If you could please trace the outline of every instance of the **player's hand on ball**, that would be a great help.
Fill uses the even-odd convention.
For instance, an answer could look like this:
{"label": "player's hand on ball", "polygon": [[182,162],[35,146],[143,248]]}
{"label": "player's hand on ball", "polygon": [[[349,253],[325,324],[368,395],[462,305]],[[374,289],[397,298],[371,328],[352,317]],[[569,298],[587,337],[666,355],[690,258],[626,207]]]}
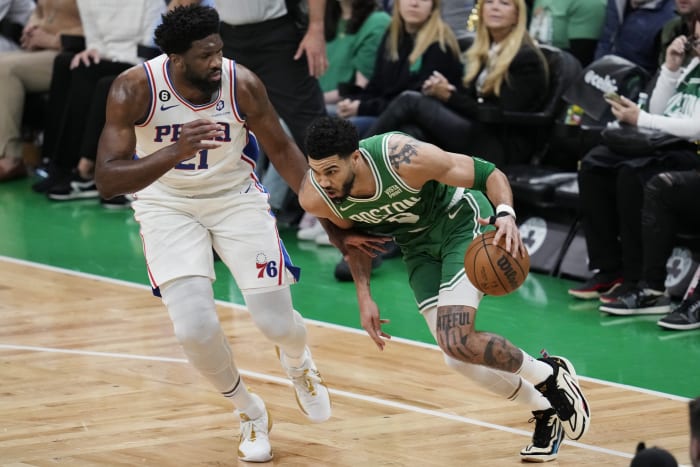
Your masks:
{"label": "player's hand on ball", "polygon": [[383,349],[386,343],[385,339],[391,339],[391,336],[382,330],[381,326],[390,322],[388,319],[380,319],[379,309],[375,302],[368,298],[364,303],[360,303],[360,310],[361,324],[370,337],[381,351]]}
{"label": "player's hand on ball", "polygon": [[527,251],[522,241],[519,230],[514,217],[510,215],[498,217],[493,216],[489,218],[479,218],[480,225],[488,225],[492,224],[496,226],[497,230],[492,243],[496,244],[500,243],[502,237],[505,237],[505,247],[507,251],[517,258],[527,256]]}

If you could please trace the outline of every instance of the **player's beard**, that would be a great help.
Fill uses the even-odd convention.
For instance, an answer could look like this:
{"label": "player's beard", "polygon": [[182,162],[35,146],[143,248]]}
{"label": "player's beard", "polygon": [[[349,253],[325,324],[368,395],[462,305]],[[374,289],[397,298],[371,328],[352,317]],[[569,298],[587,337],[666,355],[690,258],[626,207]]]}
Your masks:
{"label": "player's beard", "polygon": [[343,183],[342,188],[340,192],[340,196],[331,199],[336,204],[340,204],[346,200],[349,195],[354,184],[355,178],[355,174],[351,173],[347,180]]}
{"label": "player's beard", "polygon": [[185,74],[186,79],[195,87],[205,94],[210,95],[218,91],[221,85],[221,79],[215,80],[209,79],[210,73],[205,77],[195,75],[186,69]]}

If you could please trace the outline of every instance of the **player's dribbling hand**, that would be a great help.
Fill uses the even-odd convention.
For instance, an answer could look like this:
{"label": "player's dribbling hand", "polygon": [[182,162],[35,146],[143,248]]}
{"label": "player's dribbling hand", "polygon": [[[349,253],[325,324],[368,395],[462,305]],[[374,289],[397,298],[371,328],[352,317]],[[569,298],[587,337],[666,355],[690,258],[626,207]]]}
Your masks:
{"label": "player's dribbling hand", "polygon": [[[493,239],[493,244],[498,244],[501,242],[501,238],[505,236],[505,249],[516,258],[520,257],[523,258],[528,253],[524,245],[518,228],[514,218],[510,215],[495,218],[495,221],[493,225],[495,225],[497,229]],[[491,218],[479,218],[479,225],[487,225],[491,224]]]}
{"label": "player's dribbling hand", "polygon": [[360,310],[361,324],[370,337],[375,343],[380,350],[382,350],[386,344],[385,339],[391,339],[391,336],[382,330],[381,326],[390,322],[388,319],[380,319],[379,310],[376,304],[373,300],[368,300],[365,302],[360,304]]}
{"label": "player's dribbling hand", "polygon": [[176,143],[183,160],[190,159],[197,151],[208,149],[215,149],[221,146],[221,142],[214,140],[224,136],[224,132],[217,123],[204,119],[198,119],[185,124],[181,127],[179,138]]}

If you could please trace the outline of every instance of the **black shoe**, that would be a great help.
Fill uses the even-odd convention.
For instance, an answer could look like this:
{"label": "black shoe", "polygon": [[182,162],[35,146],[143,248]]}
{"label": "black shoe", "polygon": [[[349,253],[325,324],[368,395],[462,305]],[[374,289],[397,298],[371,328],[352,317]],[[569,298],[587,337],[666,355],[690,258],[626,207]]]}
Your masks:
{"label": "black shoe", "polygon": [[527,446],[520,452],[521,460],[528,462],[548,462],[556,459],[564,434],[562,425],[554,409],[552,408],[546,410],[532,411],[533,416],[529,421],[530,423],[535,422],[534,432],[532,438],[532,443]]}
{"label": "black shoe", "polygon": [[[352,282],[353,280],[351,272],[348,264],[343,257],[340,261],[336,266],[334,273],[336,280],[343,282]],[[377,268],[383,263],[382,257],[378,255],[372,258],[372,270]]]}
{"label": "black shoe", "polygon": [[599,298],[600,302],[605,303],[612,303],[616,302],[619,298],[638,288],[637,284],[632,282],[624,282],[618,286],[611,289],[607,292],[600,294]]}
{"label": "black shoe", "polygon": [[670,312],[670,298],[662,292],[637,288],[624,295],[619,297],[615,302],[602,304],[599,308],[600,310],[610,314],[624,316],[633,315],[664,314]]}
{"label": "black shoe", "polygon": [[619,286],[623,281],[619,274],[601,273],[596,273],[595,275],[579,287],[575,287],[568,290],[569,294],[577,298],[584,299],[590,299],[599,298],[601,294],[605,294],[610,292]]}
{"label": "black shoe", "polygon": [[62,201],[93,198],[98,198],[99,194],[94,179],[83,179],[77,172],[73,172],[71,178],[60,184],[53,187],[47,191],[47,196],[51,199],[57,201]]}
{"label": "black shoe", "polygon": [[556,412],[567,436],[573,440],[578,440],[585,434],[590,424],[590,408],[578,384],[578,380],[573,366],[566,358],[553,356],[538,359],[553,367],[553,374],[541,383],[535,385],[536,389],[546,397]]}
{"label": "black shoe", "polygon": [[687,330],[700,329],[700,300],[696,300],[686,299],[676,308],[657,322],[659,326],[667,329],[678,330]]}

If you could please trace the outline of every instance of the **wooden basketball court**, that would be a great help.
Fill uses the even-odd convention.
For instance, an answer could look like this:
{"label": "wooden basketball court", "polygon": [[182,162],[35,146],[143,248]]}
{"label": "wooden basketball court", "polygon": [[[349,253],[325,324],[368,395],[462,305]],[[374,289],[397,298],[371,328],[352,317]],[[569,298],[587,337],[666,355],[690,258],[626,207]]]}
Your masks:
{"label": "wooden basketball court", "polygon": [[[164,305],[145,287],[0,257],[0,466],[70,466],[209,466],[236,465],[237,423],[230,404],[190,367],[175,340]],[[275,422],[271,435],[275,458],[270,464],[298,466],[521,466],[518,451],[530,441],[531,429],[525,409],[495,397],[447,369],[435,347],[401,341],[392,341],[382,353],[363,332],[316,322],[308,322],[311,348],[318,366],[332,391],[334,414],[326,424],[312,424],[298,411],[293,393],[277,361],[272,345],[257,331],[245,310],[221,303],[218,312],[247,385],[264,397]],[[628,466],[638,440],[669,449],[681,464],[689,464],[687,403],[685,399],[582,378],[582,384],[593,410],[591,431],[579,442],[566,442],[553,466]]]}

